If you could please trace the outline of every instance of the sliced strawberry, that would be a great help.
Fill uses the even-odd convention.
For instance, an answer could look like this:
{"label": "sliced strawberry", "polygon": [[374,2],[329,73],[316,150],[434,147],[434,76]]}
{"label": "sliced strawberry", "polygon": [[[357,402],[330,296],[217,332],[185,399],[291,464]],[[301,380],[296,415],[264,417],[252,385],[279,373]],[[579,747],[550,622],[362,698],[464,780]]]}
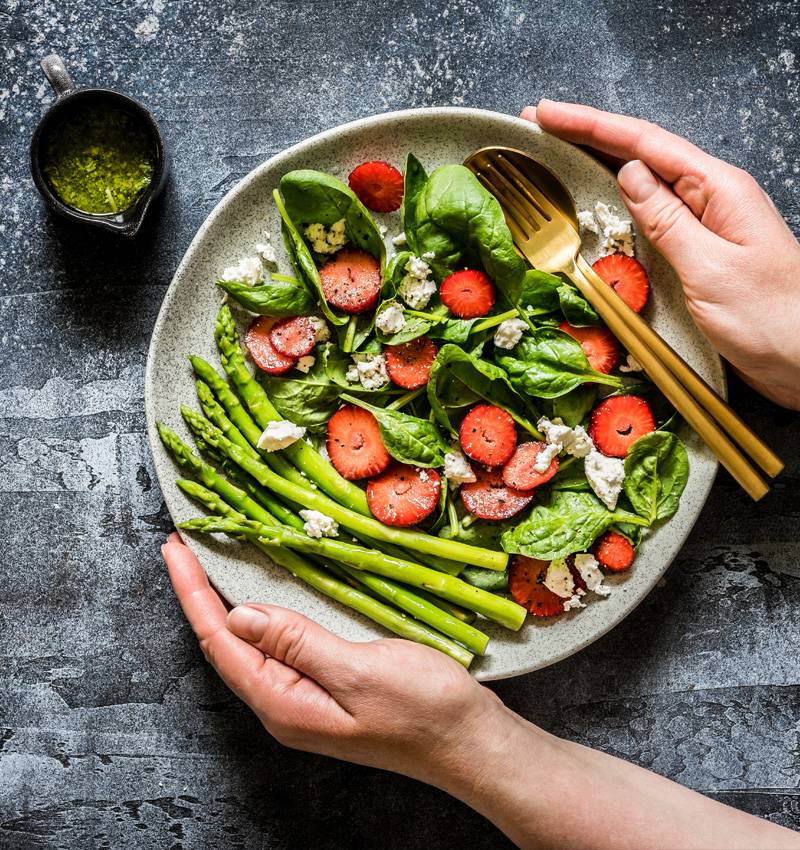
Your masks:
{"label": "sliced strawberry", "polygon": [[494,469],[476,468],[476,482],[462,484],[460,491],[463,504],[470,513],[483,519],[502,520],[510,518],[529,505],[534,496],[533,492],[517,490],[506,486],[499,470]]}
{"label": "sliced strawberry", "polygon": [[636,312],[641,312],[647,301],[649,293],[649,278],[643,265],[633,257],[618,253],[614,253],[598,259],[592,266],[594,270],[605,282],[611,286],[624,302]]}
{"label": "sliced strawberry", "polygon": [[322,266],[319,271],[323,292],[329,304],[349,314],[358,314],[373,308],[378,300],[381,282],[379,261],[368,252],[358,249],[342,249]]}
{"label": "sliced strawberry", "polygon": [[601,566],[614,572],[623,571],[629,568],[633,562],[635,555],[634,547],[627,538],[615,531],[607,531],[596,540],[593,549],[594,556]]}
{"label": "sliced strawberry", "polygon": [[490,278],[482,271],[466,269],[451,274],[443,280],[439,292],[441,300],[455,316],[465,319],[482,317],[487,315],[495,303],[495,288]]}
{"label": "sliced strawberry", "polygon": [[621,351],[617,340],[607,328],[590,326],[584,327],[575,327],[564,321],[559,327],[578,341],[589,362],[590,367],[597,372],[608,374],[618,362]]}
{"label": "sliced strawberry", "polygon": [[277,350],[271,341],[271,331],[277,320],[266,316],[261,316],[253,321],[245,335],[245,343],[251,357],[258,367],[269,374],[274,375],[284,374],[293,368],[297,361],[297,357],[290,357]]}
{"label": "sliced strawberry", "polygon": [[516,446],[516,433],[514,421],[508,413],[493,405],[484,404],[473,407],[462,421],[459,434],[461,445],[465,453],[474,460],[487,466],[500,466],[506,463],[513,454]]}
{"label": "sliced strawberry", "polygon": [[315,342],[315,330],[314,326],[308,317],[301,316],[281,319],[274,324],[269,335],[270,341],[275,349],[287,357],[299,358],[306,355],[313,349]]}
{"label": "sliced strawberry", "polygon": [[327,426],[327,450],[332,463],[339,473],[350,481],[378,474],[387,468],[391,459],[382,442],[375,417],[370,412],[354,406],[345,406],[332,415]]}
{"label": "sliced strawberry", "polygon": [[640,437],[655,430],[656,424],[651,410],[647,402],[639,396],[632,395],[608,396],[592,411],[588,432],[597,447],[603,454],[613,457],[625,457],[630,445]]}
{"label": "sliced strawberry", "polygon": [[534,468],[538,456],[545,448],[547,444],[536,441],[531,441],[519,445],[509,461],[503,466],[502,477],[504,482],[508,487],[526,491],[531,490],[547,482],[555,475],[559,467],[559,460],[556,455],[544,472],[538,472]]}
{"label": "sliced strawberry", "polygon": [[391,212],[399,209],[402,202],[404,187],[404,180],[402,174],[395,168],[385,161],[370,161],[357,166],[349,176],[349,185],[351,189],[368,209],[377,212]]}
{"label": "sliced strawberry", "polygon": [[564,613],[564,600],[544,585],[546,574],[551,562],[520,555],[515,555],[511,562],[509,570],[509,590],[514,601],[526,608],[531,615],[539,617],[549,617]]}
{"label": "sliced strawberry", "polygon": [[425,385],[429,379],[431,368],[437,354],[437,347],[427,336],[420,336],[406,343],[398,345],[387,345],[384,349],[387,373],[393,382],[406,389],[413,390]]}
{"label": "sliced strawberry", "polygon": [[377,477],[370,480],[367,485],[367,501],[372,514],[380,521],[389,526],[411,526],[420,522],[430,515],[437,506],[441,491],[441,477],[434,469],[423,469],[394,461],[387,470]]}

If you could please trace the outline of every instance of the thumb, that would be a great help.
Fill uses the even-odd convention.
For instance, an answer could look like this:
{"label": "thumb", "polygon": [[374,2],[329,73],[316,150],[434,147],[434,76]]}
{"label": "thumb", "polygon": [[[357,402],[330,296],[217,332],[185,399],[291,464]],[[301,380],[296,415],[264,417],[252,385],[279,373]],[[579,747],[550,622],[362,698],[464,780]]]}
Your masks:
{"label": "thumb", "polygon": [[640,231],[664,256],[680,275],[685,270],[690,272],[693,260],[715,236],[705,228],[681,199],[640,160],[633,160],[626,163],[618,173],[618,181],[623,193],[623,198]]}
{"label": "thumb", "polygon": [[342,678],[346,670],[352,669],[352,656],[358,645],[338,637],[309,619],[291,610],[269,605],[246,604],[236,607],[228,614],[227,623],[228,629],[242,639],[254,645],[266,655],[314,679],[330,691],[331,685]]}

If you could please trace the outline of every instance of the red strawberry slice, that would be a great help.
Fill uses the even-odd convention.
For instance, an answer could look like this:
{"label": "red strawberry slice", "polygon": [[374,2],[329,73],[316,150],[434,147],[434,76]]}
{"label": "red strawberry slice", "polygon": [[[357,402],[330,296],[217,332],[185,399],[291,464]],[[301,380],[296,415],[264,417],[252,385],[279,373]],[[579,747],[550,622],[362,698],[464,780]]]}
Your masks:
{"label": "red strawberry slice", "polygon": [[420,336],[413,340],[399,345],[387,345],[384,349],[387,373],[393,382],[406,389],[413,390],[425,385],[429,379],[431,368],[437,354],[437,347],[427,336]]}
{"label": "red strawberry slice", "polygon": [[495,302],[495,288],[490,278],[482,271],[466,269],[451,274],[443,280],[439,292],[441,300],[455,316],[465,319],[487,316]]}
{"label": "red strawberry slice", "polygon": [[438,504],[441,491],[441,477],[434,469],[423,469],[397,462],[393,462],[385,472],[367,483],[367,501],[372,514],[385,525],[402,527],[415,525],[431,514]]}
{"label": "red strawberry slice", "polygon": [[531,441],[519,445],[510,459],[503,468],[502,473],[503,481],[507,486],[518,490],[529,491],[549,481],[557,473],[559,466],[559,460],[557,456],[553,458],[545,472],[538,472],[534,468],[538,455],[545,449],[546,444],[538,441]]}
{"label": "red strawberry slice", "polygon": [[511,562],[509,570],[509,590],[513,600],[527,609],[530,614],[539,617],[551,617],[564,613],[564,600],[545,586],[544,582],[550,562],[546,560],[537,559],[522,555],[515,555]]}
{"label": "red strawberry slice", "polygon": [[633,395],[622,395],[605,398],[594,410],[591,415],[588,432],[597,447],[603,454],[613,457],[625,457],[630,445],[640,437],[655,430],[655,420],[648,404],[643,398]]}
{"label": "red strawberry slice", "polygon": [[274,318],[263,316],[254,320],[248,329],[245,336],[245,344],[251,357],[258,367],[269,374],[274,375],[284,374],[293,368],[298,358],[288,356],[277,350],[271,341],[271,331],[276,322]]}
{"label": "red strawberry slice", "polygon": [[402,174],[395,168],[385,161],[370,161],[357,166],[349,176],[349,185],[351,189],[368,209],[377,212],[390,212],[398,210],[401,206],[404,189],[404,180]]}
{"label": "red strawberry slice", "polygon": [[590,367],[597,372],[608,374],[618,362],[620,355],[620,347],[615,337],[607,328],[590,326],[584,327],[575,327],[564,321],[559,327],[578,341],[589,362]]}
{"label": "red strawberry slice", "polygon": [[634,547],[627,538],[615,531],[607,531],[596,540],[593,549],[594,555],[601,566],[615,572],[623,571],[629,568],[633,562],[635,555]]}
{"label": "red strawberry slice", "polygon": [[368,252],[358,249],[342,249],[322,266],[319,271],[323,292],[329,304],[349,314],[358,314],[373,308],[378,300],[381,282],[379,261]]}
{"label": "red strawberry slice", "polygon": [[476,482],[462,484],[460,490],[461,498],[465,507],[470,513],[483,519],[502,520],[510,518],[529,505],[535,494],[531,491],[521,491],[506,486],[499,470],[479,468],[475,470]]}
{"label": "red strawberry slice", "polygon": [[327,426],[327,450],[333,465],[341,475],[349,480],[356,480],[383,472],[388,466],[391,459],[382,442],[376,420],[372,413],[354,406],[345,406],[332,415]]}
{"label": "red strawberry slice", "polygon": [[484,404],[472,408],[462,421],[459,434],[461,445],[465,453],[474,460],[487,466],[500,466],[506,463],[513,454],[516,444],[516,433],[514,421],[509,414],[496,406]]}
{"label": "red strawberry slice", "polygon": [[592,266],[594,270],[605,282],[611,286],[624,302],[636,312],[641,312],[647,301],[650,287],[647,273],[643,265],[633,257],[618,252],[598,259]]}
{"label": "red strawberry slice", "polygon": [[279,320],[272,328],[269,335],[270,341],[275,349],[287,357],[299,358],[306,355],[313,349],[315,342],[315,329],[308,317],[293,317]]}

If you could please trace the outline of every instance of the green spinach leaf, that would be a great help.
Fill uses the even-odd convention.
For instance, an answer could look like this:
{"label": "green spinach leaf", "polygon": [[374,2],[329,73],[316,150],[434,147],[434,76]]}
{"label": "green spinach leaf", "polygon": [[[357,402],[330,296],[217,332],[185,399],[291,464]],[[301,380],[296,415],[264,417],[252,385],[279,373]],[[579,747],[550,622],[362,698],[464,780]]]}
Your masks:
{"label": "green spinach leaf", "polygon": [[463,344],[468,340],[473,326],[478,320],[476,319],[448,319],[430,328],[428,335],[433,339],[438,339],[447,342]]}
{"label": "green spinach leaf", "polygon": [[298,373],[289,377],[277,377],[260,374],[259,379],[264,386],[273,404],[281,415],[298,425],[306,427],[311,431],[318,431],[322,429],[339,404],[340,387],[331,381],[326,372],[326,359],[321,352],[308,374]]}
{"label": "green spinach leaf", "polygon": [[650,523],[668,518],[676,512],[680,498],[688,480],[689,467],[688,454],[680,439],[674,433],[657,431],[641,437],[632,444],[625,459],[625,472],[624,491],[635,511]]}
{"label": "green spinach leaf", "polygon": [[406,158],[404,174],[404,191],[403,204],[401,213],[402,223],[407,243],[413,252],[419,256],[416,237],[416,225],[414,221],[413,212],[418,198],[422,192],[428,177],[419,160],[410,152]]}
{"label": "green spinach leaf", "polygon": [[558,289],[564,283],[560,277],[534,269],[528,269],[524,275],[519,303],[531,316],[545,315],[560,309],[560,303]]}
{"label": "green spinach leaf", "polygon": [[591,384],[585,384],[574,389],[562,396],[547,400],[543,400],[542,406],[550,419],[558,417],[562,419],[565,424],[573,428],[583,422],[594,405],[596,398],[596,388]]}
{"label": "green spinach leaf", "polygon": [[558,295],[560,306],[566,320],[570,325],[578,327],[587,326],[596,326],[601,324],[600,318],[594,309],[577,289],[562,282],[558,289]]}
{"label": "green spinach leaf", "polygon": [[218,280],[216,285],[228,294],[247,310],[255,314],[277,317],[286,317],[306,315],[315,309],[316,301],[306,285],[299,281],[292,282],[273,279],[261,285],[251,286],[243,282]]}

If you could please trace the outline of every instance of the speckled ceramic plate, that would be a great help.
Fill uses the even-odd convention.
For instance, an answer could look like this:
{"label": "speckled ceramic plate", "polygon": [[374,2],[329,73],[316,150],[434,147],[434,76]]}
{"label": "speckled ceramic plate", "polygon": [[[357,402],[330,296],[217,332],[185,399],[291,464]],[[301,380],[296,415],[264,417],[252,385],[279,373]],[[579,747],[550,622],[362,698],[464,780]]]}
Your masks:
{"label": "speckled ceramic plate", "polygon": [[[358,162],[379,159],[401,164],[407,152],[412,150],[429,170],[441,164],[462,161],[469,152],[486,145],[503,144],[528,152],[559,174],[574,194],[579,209],[591,208],[598,199],[624,210],[613,175],[580,149],[540,132],[536,126],[506,115],[466,108],[434,108],[381,115],[347,124],[301,142],[256,168],[222,199],[199,230],[182,261],[169,288],[154,329],[146,372],[146,413],[155,466],[168,508],[177,523],[201,512],[173,484],[179,473],[157,437],[155,422],[161,420],[186,435],[179,411],[180,403],[195,404],[193,377],[186,358],[192,352],[218,363],[212,329],[221,298],[213,280],[223,268],[250,254],[265,229],[277,235],[281,228],[270,195],[283,174],[295,168],[318,168],[344,179]],[[631,572],[607,579],[614,589],[608,598],[593,598],[587,607],[550,621],[530,621],[516,634],[485,624],[491,636],[490,654],[474,663],[473,671],[480,680],[514,676],[552,664],[582,649],[622,620],[650,591],[678,552],[707,498],[717,467],[713,457],[690,432],[683,434],[691,460],[690,478],[676,516],[647,536]],[[270,562],[249,546],[203,537],[187,539],[219,591],[234,604],[249,601],[268,602],[297,609],[349,640],[367,640],[386,633],[357,614],[316,593]],[[654,292],[646,314],[656,329],[720,392],[726,391],[721,363],[696,330],[686,312],[679,282],[662,258],[641,237],[637,239],[637,255],[650,272]],[[379,217],[388,229],[387,241],[400,230],[399,213]],[[282,271],[290,270],[286,255],[279,257]],[[586,253],[592,260],[596,245],[586,244]]]}

